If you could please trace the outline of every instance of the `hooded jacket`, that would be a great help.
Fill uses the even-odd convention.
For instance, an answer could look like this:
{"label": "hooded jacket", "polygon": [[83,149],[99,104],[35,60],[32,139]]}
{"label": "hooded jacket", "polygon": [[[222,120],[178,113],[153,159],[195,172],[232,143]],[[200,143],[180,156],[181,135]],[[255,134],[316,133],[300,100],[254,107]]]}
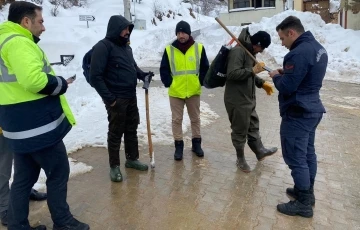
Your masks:
{"label": "hooded jacket", "polygon": [[106,37],[94,46],[91,60],[90,73],[90,82],[102,98],[106,105],[110,105],[118,98],[132,98],[136,97],[136,91],[137,79],[143,79],[144,73],[138,68],[133,56],[132,50],[128,43],[130,36],[128,39],[120,37],[121,32],[128,27],[131,35],[134,26],[122,16],[117,15],[111,17],[108,24]]}
{"label": "hooded jacket", "polygon": [[[246,104],[253,105],[255,102],[255,86],[261,88],[264,82],[264,81],[253,73],[252,68],[255,63],[251,58],[241,46],[236,46],[231,49],[228,56],[227,61],[227,79],[225,89],[224,100],[229,103],[234,104],[239,104],[243,105]],[[252,45],[248,28],[244,28],[240,34],[238,39],[250,53],[253,53]]]}

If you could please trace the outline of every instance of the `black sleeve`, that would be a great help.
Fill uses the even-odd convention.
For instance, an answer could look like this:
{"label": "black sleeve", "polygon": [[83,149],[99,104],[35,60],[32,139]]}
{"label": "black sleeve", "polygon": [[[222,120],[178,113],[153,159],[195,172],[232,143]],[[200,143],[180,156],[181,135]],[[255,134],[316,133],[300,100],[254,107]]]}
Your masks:
{"label": "black sleeve", "polygon": [[205,47],[203,47],[201,56],[200,69],[199,76],[200,84],[203,85],[203,82],[206,74],[209,68],[209,62],[206,54]]}
{"label": "black sleeve", "polygon": [[94,46],[92,56],[90,70],[90,82],[91,84],[96,90],[103,100],[107,105],[111,105],[116,99],[115,95],[110,92],[106,85],[104,80],[104,76],[106,72],[107,62],[109,54],[109,51],[105,44],[101,42],[100,42]]}
{"label": "black sleeve", "polygon": [[257,88],[261,88],[263,85],[265,81],[261,78],[259,76],[255,75],[255,84]]}
{"label": "black sleeve", "polygon": [[140,80],[144,81],[144,76],[145,78],[146,73],[141,70],[137,65],[135,61],[135,66],[137,74],[137,78]]}
{"label": "black sleeve", "polygon": [[170,87],[171,83],[172,83],[172,79],[170,65],[168,58],[168,56],[166,50],[165,50],[161,61],[160,68],[160,74],[161,80],[164,85],[166,88]]}
{"label": "black sleeve", "polygon": [[63,77],[50,75],[51,74],[47,74],[48,81],[46,85],[43,89],[38,92],[39,94],[43,94],[47,95],[56,96],[64,94],[67,90],[68,86],[67,82]]}

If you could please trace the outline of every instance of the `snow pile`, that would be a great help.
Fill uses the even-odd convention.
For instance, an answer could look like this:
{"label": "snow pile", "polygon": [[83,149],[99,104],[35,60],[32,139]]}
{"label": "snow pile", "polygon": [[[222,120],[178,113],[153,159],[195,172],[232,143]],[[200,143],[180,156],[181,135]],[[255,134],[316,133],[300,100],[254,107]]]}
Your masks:
{"label": "snow pile", "polygon": [[339,12],[341,1],[339,0],[330,0],[330,6],[329,11],[330,13],[334,13]]}
{"label": "snow pile", "polygon": [[[279,39],[275,28],[284,19],[288,16],[293,15],[300,18],[306,30],[310,30],[318,41],[324,46],[328,53],[329,57],[328,71],[325,79],[345,82],[360,83],[360,77],[358,73],[360,66],[360,31],[345,29],[338,25],[334,24],[326,24],[319,15],[306,12],[290,11],[286,11],[269,18],[263,18],[260,22],[249,25],[250,33],[253,34],[260,30],[266,31],[271,35],[272,43],[263,53],[258,55],[257,59],[265,61],[267,65],[273,68],[282,67],[283,58],[288,51],[284,46],[283,48]],[[197,38],[204,43],[209,59],[213,59],[216,55],[221,45],[226,43],[230,40],[230,36],[219,25],[215,24],[207,28],[203,29],[201,35]],[[241,31],[242,27],[228,27],[231,32],[237,36]]]}

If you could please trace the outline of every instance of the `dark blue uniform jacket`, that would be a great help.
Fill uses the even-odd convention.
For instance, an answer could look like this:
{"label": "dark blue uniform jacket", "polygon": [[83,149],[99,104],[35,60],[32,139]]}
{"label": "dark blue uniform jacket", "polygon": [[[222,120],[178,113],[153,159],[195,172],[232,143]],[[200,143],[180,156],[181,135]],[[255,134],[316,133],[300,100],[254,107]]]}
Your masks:
{"label": "dark blue uniform jacket", "polygon": [[322,45],[318,42],[315,39],[311,32],[307,31],[300,36],[293,44],[290,49],[290,51],[284,58],[283,67],[284,73],[281,75],[275,75],[273,81],[279,93],[278,97],[281,117],[285,114],[295,115],[305,117],[316,117],[326,112],[324,107],[321,101],[319,92],[325,75],[328,62],[328,56],[326,51]]}

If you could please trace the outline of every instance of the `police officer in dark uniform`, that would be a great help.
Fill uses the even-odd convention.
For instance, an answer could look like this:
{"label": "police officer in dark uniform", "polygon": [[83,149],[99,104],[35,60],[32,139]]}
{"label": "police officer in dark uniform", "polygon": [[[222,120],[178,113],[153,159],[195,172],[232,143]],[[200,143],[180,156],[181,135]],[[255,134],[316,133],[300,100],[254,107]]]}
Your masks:
{"label": "police officer in dark uniform", "polygon": [[305,217],[313,217],[313,212],[312,205],[315,205],[314,187],[314,183],[317,170],[317,159],[314,146],[315,134],[316,129],[326,111],[321,101],[319,92],[325,75],[328,62],[328,56],[326,51],[314,37],[310,31],[305,31],[303,26],[300,20],[293,16],[289,16],[280,23],[276,28],[283,45],[291,51],[284,57],[283,65],[283,69],[276,70],[269,73],[279,93],[278,97],[280,110],[280,114],[282,118],[280,131],[282,150],[284,160],[291,170],[291,174],[293,178],[295,186],[286,190],[287,194],[296,200],[291,202],[277,205],[278,212],[288,215],[299,215]]}

